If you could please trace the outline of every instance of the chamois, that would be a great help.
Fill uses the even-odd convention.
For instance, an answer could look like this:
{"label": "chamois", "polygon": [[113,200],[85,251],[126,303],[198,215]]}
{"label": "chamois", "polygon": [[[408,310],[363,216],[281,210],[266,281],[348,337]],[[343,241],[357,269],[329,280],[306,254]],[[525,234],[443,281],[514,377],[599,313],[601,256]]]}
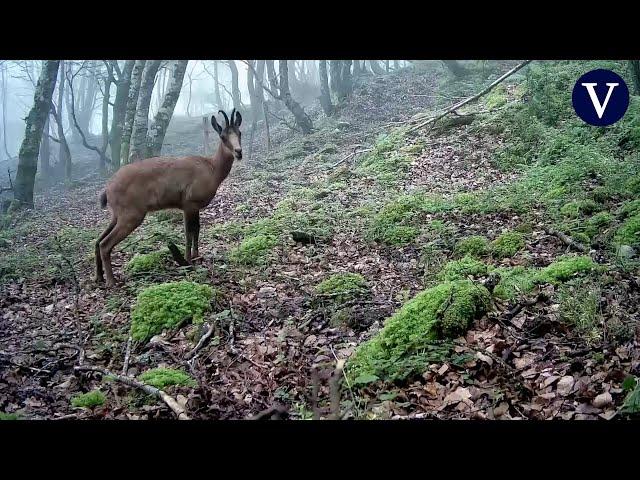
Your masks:
{"label": "chamois", "polygon": [[243,116],[233,108],[230,120],[224,111],[220,110],[225,119],[226,124],[223,129],[217,122],[214,114],[211,118],[211,124],[220,137],[220,143],[213,157],[196,156],[176,157],[158,157],[150,158],[124,166],[115,173],[99,196],[100,204],[103,209],[108,205],[112,212],[111,222],[98,239],[95,245],[96,265],[96,282],[102,283],[106,272],[106,287],[113,287],[115,283],[112,271],[111,256],[112,249],[134,231],[143,221],[148,212],[169,209],[181,209],[184,213],[184,223],[186,242],[185,258],[190,264],[192,259],[198,257],[198,243],[200,227],[199,211],[209,205],[223,180],[228,176],[234,161],[242,159],[241,134],[239,129]]}

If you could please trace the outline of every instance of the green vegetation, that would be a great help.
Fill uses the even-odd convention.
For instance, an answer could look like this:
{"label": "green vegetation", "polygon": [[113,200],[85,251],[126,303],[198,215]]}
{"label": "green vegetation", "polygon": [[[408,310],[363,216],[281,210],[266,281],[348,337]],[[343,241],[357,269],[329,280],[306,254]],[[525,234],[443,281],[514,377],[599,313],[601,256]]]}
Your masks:
{"label": "green vegetation", "polygon": [[601,291],[598,285],[588,279],[579,278],[575,280],[568,282],[560,287],[558,291],[558,298],[560,306],[560,319],[564,322],[570,325],[582,336],[589,342],[597,341],[601,340],[603,333],[601,323],[601,317],[599,309],[600,293]]}
{"label": "green vegetation", "polygon": [[491,253],[497,258],[503,258],[510,257],[514,255],[525,246],[524,237],[521,232],[506,232],[495,239],[491,244]]}
{"label": "green vegetation", "polygon": [[229,252],[229,260],[234,263],[245,265],[257,265],[265,262],[268,255],[273,248],[277,243],[276,237],[259,234],[258,235],[250,236],[246,238],[236,247]]}
{"label": "green vegetation", "polygon": [[102,406],[106,401],[105,395],[99,390],[94,390],[87,393],[75,395],[71,400],[72,406],[76,407],[89,408],[93,408],[98,406]]}
{"label": "green vegetation", "polygon": [[339,273],[330,276],[316,286],[316,292],[322,295],[331,296],[336,302],[341,303],[358,296],[368,290],[365,279],[362,275],[354,273]]}
{"label": "green vegetation", "polygon": [[545,268],[527,268],[523,267],[505,268],[498,268],[494,271],[500,276],[500,281],[494,290],[494,296],[505,299],[512,299],[521,294],[527,293],[531,291],[538,285],[548,283],[556,284],[568,280],[578,273],[586,273],[594,270],[597,266],[589,256],[566,256],[560,258]]}
{"label": "green vegetation", "polygon": [[378,137],[372,151],[367,153],[361,161],[356,169],[357,173],[364,176],[373,178],[380,183],[384,185],[392,185],[402,179],[407,171],[411,162],[411,156],[401,150],[401,148],[406,142],[406,129],[400,128],[394,130],[387,134],[383,134]]}
{"label": "green vegetation", "polygon": [[628,245],[634,247],[640,246],[640,215],[634,215],[636,216],[629,217],[617,230],[615,234],[614,240],[617,245]]}
{"label": "green vegetation", "polygon": [[488,272],[488,266],[484,263],[470,256],[466,256],[461,259],[448,262],[441,271],[438,276],[439,279],[444,281],[459,280],[465,279],[471,277],[486,275]]}
{"label": "green vegetation", "polygon": [[23,417],[16,413],[12,413],[0,412],[0,421],[5,420],[7,421],[12,420],[19,420]]}
{"label": "green vegetation", "polygon": [[432,214],[447,211],[451,206],[441,199],[428,196],[422,193],[411,193],[413,194],[402,195],[387,204],[373,217],[366,235],[369,239],[391,245],[401,246],[412,242],[420,233],[419,227],[426,214]]}
{"label": "green vegetation", "polygon": [[457,256],[462,257],[467,255],[478,258],[487,254],[489,249],[489,241],[483,236],[471,236],[459,241],[456,245],[454,251]]}
{"label": "green vegetation", "polygon": [[143,382],[162,390],[169,386],[178,385],[193,387],[197,387],[197,382],[182,370],[166,368],[156,368],[146,371],[139,376],[139,379]]}
{"label": "green vegetation", "polygon": [[482,286],[467,280],[445,282],[418,294],[385,322],[384,328],[374,337],[360,346],[348,363],[348,375],[354,379],[359,379],[359,383],[365,383],[365,379],[399,380],[420,371],[433,359],[433,355],[443,355],[447,347],[439,344],[437,340],[452,338],[465,332],[472,320],[486,312],[490,304],[490,293]]}
{"label": "green vegetation", "polygon": [[156,285],[146,288],[140,292],[131,314],[131,332],[133,340],[145,341],[166,329],[176,328],[189,318],[195,323],[203,322],[203,314],[211,309],[211,300],[215,291],[209,286],[187,281],[174,282]]}
{"label": "green vegetation", "polygon": [[167,260],[170,258],[168,249],[163,250],[146,254],[137,254],[131,259],[129,261],[125,267],[125,270],[130,274],[145,274],[162,272],[167,267]]}

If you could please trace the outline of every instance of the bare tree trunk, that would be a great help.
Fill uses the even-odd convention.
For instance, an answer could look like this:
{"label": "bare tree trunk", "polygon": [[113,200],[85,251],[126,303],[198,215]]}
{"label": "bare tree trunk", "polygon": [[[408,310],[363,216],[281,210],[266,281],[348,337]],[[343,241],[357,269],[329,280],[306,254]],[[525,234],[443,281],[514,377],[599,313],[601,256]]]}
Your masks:
{"label": "bare tree trunk", "polygon": [[457,77],[461,77],[467,74],[468,73],[466,69],[455,60],[442,60],[445,65],[453,75]]}
{"label": "bare tree trunk", "polygon": [[228,60],[227,63],[231,72],[232,78],[232,93],[234,108],[242,108],[242,103],[240,91],[238,83],[238,76],[239,76],[237,67],[234,60]]}
{"label": "bare tree trunk", "polygon": [[294,116],[297,125],[304,135],[311,133],[313,126],[311,120],[299,103],[293,99],[290,92],[288,82],[288,68],[286,60],[279,60],[280,86],[280,97]]}
{"label": "bare tree trunk", "polygon": [[14,195],[20,206],[25,207],[33,206],[33,194],[37,165],[38,153],[44,125],[50,110],[60,62],[59,60],[50,60],[44,62],[34,95],[34,103],[26,119],[25,134],[20,150],[18,167],[14,185]]}
{"label": "bare tree trunk", "polygon": [[41,142],[39,154],[40,160],[40,168],[42,177],[47,183],[50,179],[51,174],[50,161],[50,152],[49,129],[49,115],[47,115],[44,126],[43,131],[43,136]]}
{"label": "bare tree trunk", "polygon": [[64,77],[66,69],[66,65],[64,61],[60,61],[60,67],[59,71],[60,75],[60,80],[58,83],[58,105],[57,112],[55,112],[55,117],[57,125],[57,130],[59,145],[58,166],[64,174],[66,179],[71,179],[72,168],[70,151],[68,145],[64,132],[62,117],[62,113],[64,96],[64,88],[65,84]]}
{"label": "bare tree trunk", "polygon": [[111,160],[113,169],[118,169],[120,165],[121,152],[122,146],[122,140],[128,96],[130,91],[132,73],[136,62],[135,60],[127,60],[124,66],[121,74],[117,81],[116,94],[113,107],[113,115],[111,129]]}
{"label": "bare tree trunk", "polygon": [[330,60],[330,86],[331,90],[337,99],[340,95],[340,91],[339,93],[341,82],[342,68],[340,60]]}
{"label": "bare tree trunk", "polygon": [[340,89],[341,95],[340,99],[341,101],[348,97],[352,93],[353,87],[353,83],[351,73],[351,68],[352,60],[343,60],[342,65],[341,82]]}
{"label": "bare tree trunk", "polygon": [[629,60],[629,68],[631,75],[633,79],[634,87],[634,92],[636,95],[640,95],[640,60]]}
{"label": "bare tree trunk", "polygon": [[214,88],[215,98],[217,105],[217,110],[223,109],[224,105],[220,92],[219,80],[218,69],[218,61],[213,61],[214,77]]}
{"label": "bare tree trunk", "polygon": [[155,77],[161,62],[160,60],[153,60],[146,63],[142,76],[131,137],[130,146],[129,163],[145,158],[145,154],[147,150],[147,134],[149,109],[154,87]]}
{"label": "bare tree trunk", "polygon": [[371,68],[372,72],[376,75],[382,75],[386,73],[385,71],[380,65],[377,60],[369,60],[369,65]]}
{"label": "bare tree trunk", "polygon": [[139,94],[142,76],[146,62],[145,60],[136,60],[135,64],[132,71],[129,90],[126,102],[125,114],[121,142],[121,149],[119,157],[122,162],[128,163],[130,142]]}
{"label": "bare tree trunk", "polygon": [[6,113],[6,109],[7,87],[6,76],[4,67],[2,68],[0,74],[1,72],[2,88],[2,111],[3,133],[3,144],[5,153],[8,159],[12,157],[8,150],[7,143]]}
{"label": "bare tree trunk", "polygon": [[[108,128],[109,116],[110,90],[113,77],[110,72],[104,79],[104,90],[102,102],[102,114],[101,119],[102,129],[102,145],[101,152],[106,152],[109,142],[109,126]],[[104,155],[100,155],[99,168],[101,173],[106,173],[106,159]]]}
{"label": "bare tree trunk", "polygon": [[147,157],[151,157],[160,155],[165,135],[182,88],[188,60],[180,60],[174,62],[167,90],[161,106],[155,116],[152,126],[150,127],[147,142]]}
{"label": "bare tree trunk", "polygon": [[254,69],[252,65],[247,72],[247,81],[251,102],[252,121],[250,135],[248,154],[248,159],[252,159],[253,147],[253,142],[259,116],[264,112],[263,105],[264,100],[262,84],[264,80],[265,60],[260,60],[257,64],[257,70],[255,70],[256,77],[254,79]]}
{"label": "bare tree trunk", "polygon": [[326,60],[320,60],[319,68],[320,86],[321,95],[320,96],[320,101],[324,112],[327,116],[331,116],[333,113],[333,105],[331,101],[330,90],[329,90]]}
{"label": "bare tree trunk", "polygon": [[400,68],[400,64],[399,64],[398,60],[394,60],[393,63],[394,61],[394,71],[399,69]]}

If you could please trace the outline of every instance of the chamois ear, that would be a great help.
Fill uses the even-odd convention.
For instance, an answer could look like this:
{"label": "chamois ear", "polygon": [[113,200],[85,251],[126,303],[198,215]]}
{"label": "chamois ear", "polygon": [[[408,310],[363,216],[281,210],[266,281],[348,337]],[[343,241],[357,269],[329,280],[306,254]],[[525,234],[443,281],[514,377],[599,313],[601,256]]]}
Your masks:
{"label": "chamois ear", "polygon": [[242,117],[239,111],[236,111],[235,117],[235,121],[234,123],[236,127],[240,127],[240,126],[242,122]]}
{"label": "chamois ear", "polygon": [[211,120],[212,127],[213,127],[216,132],[220,135],[221,135],[222,131],[222,127],[218,124],[216,120],[215,115],[212,115]]}

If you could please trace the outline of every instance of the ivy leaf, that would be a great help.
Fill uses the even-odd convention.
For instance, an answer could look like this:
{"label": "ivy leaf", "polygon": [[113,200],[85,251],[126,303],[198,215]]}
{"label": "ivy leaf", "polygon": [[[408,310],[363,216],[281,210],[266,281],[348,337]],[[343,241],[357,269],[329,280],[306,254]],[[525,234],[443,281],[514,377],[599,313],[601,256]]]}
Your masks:
{"label": "ivy leaf", "polygon": [[627,376],[623,382],[622,387],[625,391],[629,391],[634,389],[636,385],[636,378],[633,376]]}
{"label": "ivy leaf", "polygon": [[360,374],[354,381],[355,384],[367,384],[375,382],[376,381],[380,379],[375,375],[369,374]]}

